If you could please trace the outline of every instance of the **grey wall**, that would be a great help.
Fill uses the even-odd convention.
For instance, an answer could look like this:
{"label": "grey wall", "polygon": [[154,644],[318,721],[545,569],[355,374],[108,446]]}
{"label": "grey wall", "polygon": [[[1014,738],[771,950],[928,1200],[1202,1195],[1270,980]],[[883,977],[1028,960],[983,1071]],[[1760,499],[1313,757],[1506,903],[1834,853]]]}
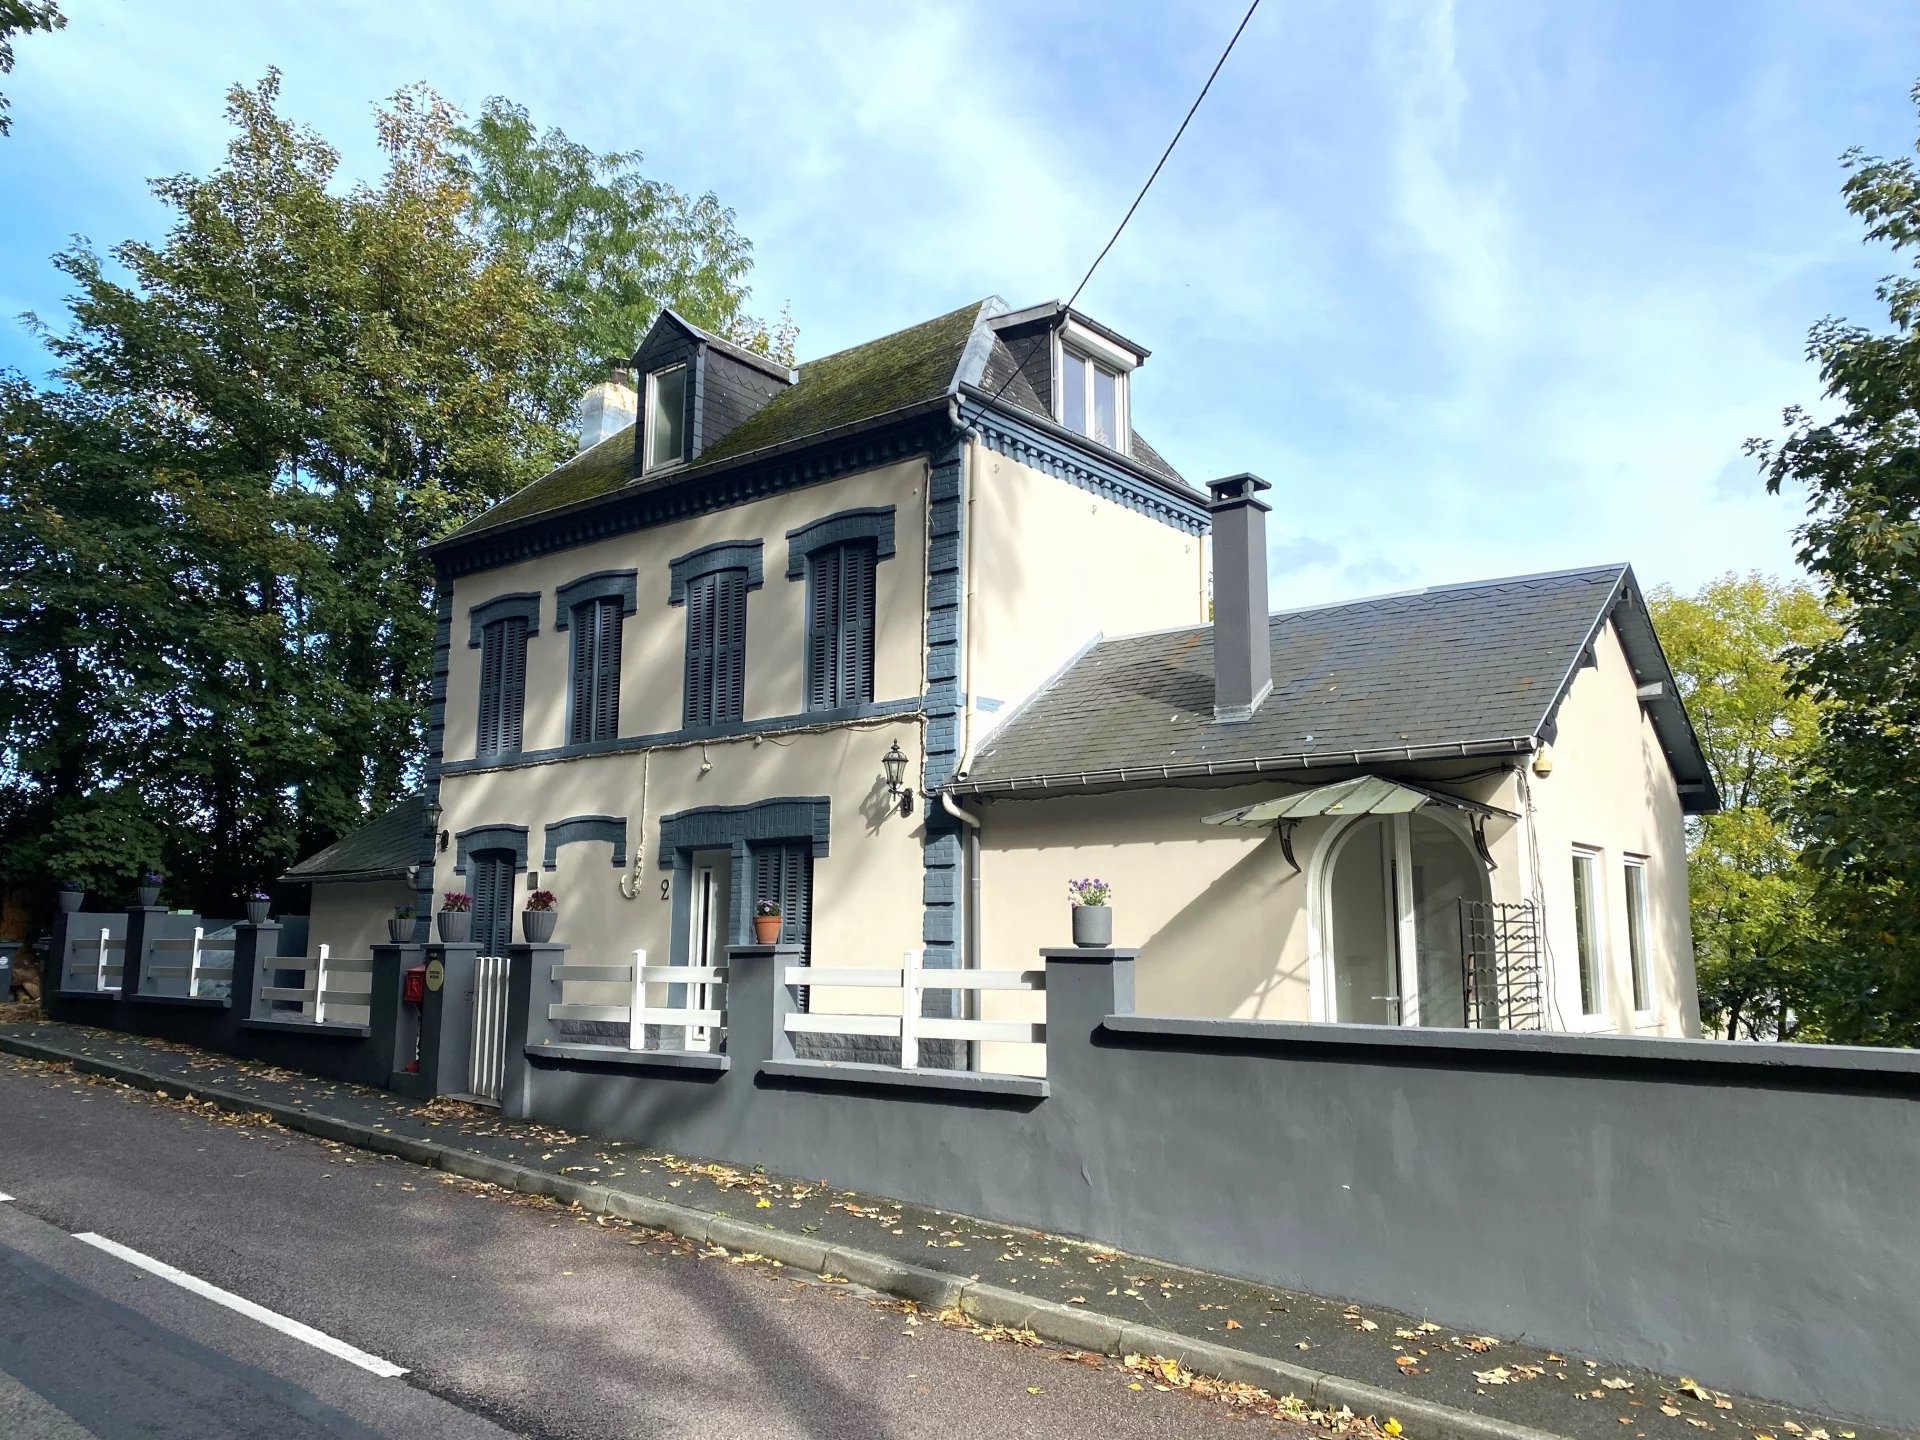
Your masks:
{"label": "grey wall", "polygon": [[1909,1423],[1919,1387],[1909,1351],[1920,1326],[1920,1251],[1913,1224],[1920,1173],[1920,1059],[1912,1053],[1507,1033],[1378,1031],[1363,1027],[1134,1017],[1128,952],[1049,952],[1046,1081],[920,1074],[788,1059],[773,952],[750,946],[734,951],[728,1055],[639,1061],[543,1046],[547,972],[559,947],[516,948],[512,1027],[524,1024],[533,1043],[509,1059],[507,1109],[560,1125],[1099,1240],[1164,1259],[1417,1313],[1837,1413]]}

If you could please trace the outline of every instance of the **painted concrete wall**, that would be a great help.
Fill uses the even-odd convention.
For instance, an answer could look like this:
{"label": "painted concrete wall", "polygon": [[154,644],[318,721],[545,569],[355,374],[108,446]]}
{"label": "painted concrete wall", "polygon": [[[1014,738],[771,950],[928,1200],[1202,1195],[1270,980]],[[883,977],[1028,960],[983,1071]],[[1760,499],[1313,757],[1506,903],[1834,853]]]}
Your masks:
{"label": "painted concrete wall", "polygon": [[[1838,1413],[1912,1420],[1911,1336],[1920,1330],[1920,1248],[1911,1244],[1911,1196],[1920,1185],[1920,1058],[1904,1053],[1662,1039],[1442,1031],[1133,1016],[1129,963],[1091,952],[1048,962],[1048,1078],[1024,1093],[976,1076],[927,1081],[781,1059],[772,959],[736,954],[726,1068],[704,1072],[526,1053],[510,1057],[507,1109],[545,1122],[1092,1239],[1169,1260],[1433,1316],[1443,1324],[1499,1333]],[[527,1015],[532,964],[516,963],[517,1013]]]}
{"label": "painted concrete wall", "polygon": [[319,944],[327,944],[333,954],[345,956],[366,956],[375,944],[389,943],[388,919],[396,908],[416,903],[412,887],[403,880],[314,882],[309,913],[309,943],[315,954]]}
{"label": "painted concrete wall", "polygon": [[682,727],[687,608],[669,604],[669,560],[713,543],[761,539],[764,586],[748,593],[748,644],[744,714],[748,719],[795,715],[804,710],[805,581],[787,579],[787,531],[854,507],[894,505],[896,553],[876,568],[875,700],[915,697],[923,691],[926,501],[926,463],[916,459],[773,495],[747,504],[461,577],[455,584],[443,754],[448,761],[475,757],[480,649],[469,647],[471,608],[499,595],[537,591],[542,597],[538,632],[528,643],[523,747],[529,751],[557,747],[565,741],[571,632],[554,628],[554,591],[576,579],[603,570],[636,569],[636,610],[623,623],[619,730],[622,735],[660,734]]}
{"label": "painted concrete wall", "polygon": [[[1611,623],[1595,642],[1595,666],[1579,672],[1560,711],[1550,776],[1525,778],[1533,808],[1556,1028],[1697,1036],[1700,1030],[1689,912],[1684,817],[1672,775],[1637,698],[1637,686]],[[1591,1017],[1581,1015],[1571,856],[1577,845],[1597,852],[1599,935],[1605,983],[1605,1014]],[[1641,1015],[1633,1010],[1623,861],[1630,856],[1646,859],[1654,1007]]]}
{"label": "painted concrete wall", "polygon": [[1002,702],[996,711],[975,710],[976,739],[1051,676],[1096,634],[1116,635],[1173,626],[1205,618],[1205,541],[974,443],[969,446],[970,488],[969,689],[974,696]]}

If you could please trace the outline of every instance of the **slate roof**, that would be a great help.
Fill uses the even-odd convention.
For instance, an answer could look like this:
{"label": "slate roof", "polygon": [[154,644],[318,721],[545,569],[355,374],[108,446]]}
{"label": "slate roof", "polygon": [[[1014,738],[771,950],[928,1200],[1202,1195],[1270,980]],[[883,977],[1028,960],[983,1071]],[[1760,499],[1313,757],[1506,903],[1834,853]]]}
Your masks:
{"label": "slate roof", "polygon": [[1687,795],[1689,810],[1715,808],[1710,777],[1628,566],[1612,566],[1438,588],[1276,614],[1269,621],[1274,687],[1250,722],[1214,722],[1213,628],[1208,624],[1097,642],[1002,724],[976,754],[969,774],[946,787],[958,796],[1163,782],[1169,779],[1521,752],[1545,734],[1583,655],[1608,617],[1618,618],[1628,660],[1641,681],[1665,679],[1667,699],[1648,707],[1679,784],[1706,786]]}
{"label": "slate roof", "polygon": [[404,877],[418,859],[426,824],[424,795],[414,795],[320,851],[298,862],[281,877],[284,881],[367,880]]}
{"label": "slate roof", "polygon": [[[794,383],[701,452],[694,463],[653,479],[634,477],[634,425],[630,425],[547,473],[438,542],[436,549],[555,510],[574,506],[629,488],[686,484],[743,457],[936,402],[959,393],[961,385],[996,387],[1011,362],[986,322],[1005,310],[1004,302],[991,297],[881,338],[799,365]],[[1174,469],[1135,432],[1132,457],[1135,464],[1165,482],[1188,488]],[[1021,380],[1004,395],[1006,402],[1040,414],[1045,413],[1031,387]],[[699,331],[710,343],[727,344]]]}

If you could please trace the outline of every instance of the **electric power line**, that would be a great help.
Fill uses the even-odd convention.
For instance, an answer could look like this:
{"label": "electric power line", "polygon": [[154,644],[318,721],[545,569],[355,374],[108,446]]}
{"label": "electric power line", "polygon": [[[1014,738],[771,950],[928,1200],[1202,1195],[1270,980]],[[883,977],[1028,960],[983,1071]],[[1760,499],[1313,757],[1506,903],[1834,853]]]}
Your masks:
{"label": "electric power line", "polygon": [[[1065,304],[1065,309],[1071,309],[1099,266],[1120,238],[1206,97],[1211,87],[1257,10],[1261,0],[1252,1],[1173,136],[1111,236],[1095,258]],[[999,400],[1018,369],[1009,373],[993,395],[974,412],[976,421],[985,406]]]}

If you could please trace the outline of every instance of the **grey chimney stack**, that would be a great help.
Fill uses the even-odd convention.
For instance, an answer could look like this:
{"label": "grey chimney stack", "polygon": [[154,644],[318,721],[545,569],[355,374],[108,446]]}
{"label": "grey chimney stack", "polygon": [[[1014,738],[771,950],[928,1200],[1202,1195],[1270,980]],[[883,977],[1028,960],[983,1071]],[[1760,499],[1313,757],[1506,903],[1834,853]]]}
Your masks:
{"label": "grey chimney stack", "polygon": [[584,451],[636,423],[638,411],[638,396],[632,382],[631,372],[624,361],[609,361],[607,378],[587,391],[580,405],[579,450]]}
{"label": "grey chimney stack", "polygon": [[1272,486],[1253,474],[1244,473],[1209,482],[1213,549],[1214,659],[1216,682],[1214,717],[1217,722],[1248,721],[1272,689],[1265,515],[1271,507],[1257,497]]}

